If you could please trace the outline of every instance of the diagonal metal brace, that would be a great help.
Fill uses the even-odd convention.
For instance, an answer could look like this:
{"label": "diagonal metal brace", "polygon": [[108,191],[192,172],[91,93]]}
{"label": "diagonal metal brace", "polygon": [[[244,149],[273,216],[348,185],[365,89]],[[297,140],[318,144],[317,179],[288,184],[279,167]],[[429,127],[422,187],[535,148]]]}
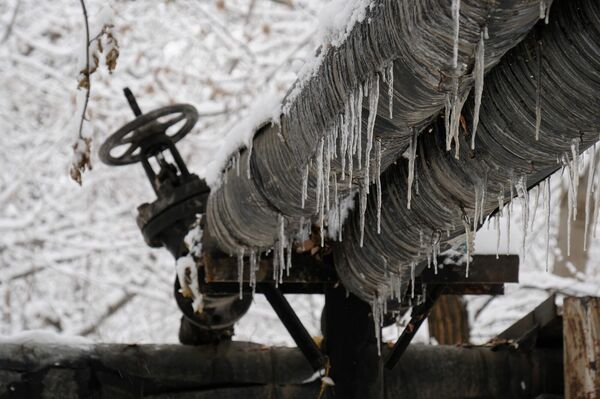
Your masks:
{"label": "diagonal metal brace", "polygon": [[263,294],[299,348],[310,364],[314,371],[318,372],[326,368],[327,360],[306,329],[281,291],[273,284],[265,284],[263,288]]}
{"label": "diagonal metal brace", "polygon": [[425,301],[419,305],[414,306],[411,313],[411,319],[405,328],[385,360],[385,365],[387,369],[393,369],[398,362],[419,329],[423,322],[428,316],[436,302],[443,293],[445,289],[445,285],[437,285],[430,289],[428,289]]}

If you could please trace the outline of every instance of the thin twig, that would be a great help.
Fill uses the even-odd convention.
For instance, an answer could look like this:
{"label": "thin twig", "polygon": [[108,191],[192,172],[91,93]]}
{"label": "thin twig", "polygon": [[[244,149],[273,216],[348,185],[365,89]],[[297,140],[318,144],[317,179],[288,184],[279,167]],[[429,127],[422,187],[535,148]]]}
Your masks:
{"label": "thin twig", "polygon": [[78,133],[79,138],[83,140],[83,127],[91,90],[91,85],[89,56],[90,36],[88,18],[87,9],[84,0],[80,0],[81,5],[84,18],[85,29],[86,33],[86,67],[84,72],[83,72],[87,79],[86,92]]}
{"label": "thin twig", "polygon": [[10,21],[6,28],[5,33],[0,43],[3,43],[7,41],[10,36],[18,14],[21,3],[21,0],[17,0],[17,2],[14,8],[12,16]]}

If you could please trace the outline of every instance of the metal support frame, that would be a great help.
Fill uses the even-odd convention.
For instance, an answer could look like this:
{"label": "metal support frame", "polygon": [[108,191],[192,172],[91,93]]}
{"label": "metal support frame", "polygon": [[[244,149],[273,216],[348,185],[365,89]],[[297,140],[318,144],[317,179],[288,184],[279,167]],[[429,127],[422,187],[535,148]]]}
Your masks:
{"label": "metal support frame", "polygon": [[428,316],[436,302],[443,293],[446,287],[443,285],[438,285],[426,290],[424,302],[412,308],[411,319],[396,342],[390,353],[388,355],[385,361],[385,367],[392,370],[406,350],[422,324]]}
{"label": "metal support frame", "polygon": [[298,317],[289,303],[279,289],[273,285],[264,285],[263,293],[275,312],[294,340],[298,347],[310,364],[314,371],[319,371],[324,370],[327,366],[327,360]]}

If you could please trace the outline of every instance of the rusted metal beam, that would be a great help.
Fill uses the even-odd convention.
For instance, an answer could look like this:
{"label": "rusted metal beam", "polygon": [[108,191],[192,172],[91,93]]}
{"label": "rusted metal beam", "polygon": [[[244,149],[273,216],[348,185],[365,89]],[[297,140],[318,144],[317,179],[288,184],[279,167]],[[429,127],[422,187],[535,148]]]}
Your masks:
{"label": "rusted metal beam", "polygon": [[564,300],[563,314],[564,342],[564,365],[565,399],[595,399],[600,398],[600,298],[593,298],[587,297],[581,298],[569,297]]}
{"label": "rusted metal beam", "polygon": [[[503,283],[513,283],[518,281],[519,257],[514,255],[502,256],[498,259],[492,255],[474,255],[468,279],[465,275],[465,265],[450,263],[444,264],[445,259],[440,257],[439,261],[440,267],[437,273],[431,268],[424,271],[414,282],[418,288],[422,283],[431,286],[435,284],[456,285],[446,290],[448,294],[464,295],[468,294],[495,295],[503,294]],[[294,252],[292,256],[292,266],[289,275],[284,274],[280,288],[285,293],[324,293],[324,289],[337,284],[338,280],[329,247],[321,248],[315,246],[303,252]],[[210,249],[204,251],[203,264],[207,288],[211,292],[239,292],[238,259],[216,250],[211,250],[210,240],[203,246]],[[274,284],[272,254],[260,257],[257,263],[256,292],[262,292],[264,284]],[[250,291],[250,264],[247,256],[244,260],[243,284],[246,291]]]}
{"label": "rusted metal beam", "polygon": [[[158,399],[220,398],[225,399],[295,399],[318,398],[320,382],[303,383],[314,373],[298,349],[278,348],[240,342],[225,342],[207,346],[101,344],[85,346],[28,342],[21,344],[0,344],[0,397],[17,398],[73,398],[82,397],[115,398],[150,397]],[[529,399],[542,394],[562,394],[561,350],[536,349],[530,352],[516,351],[493,352],[486,348],[465,348],[446,346],[411,345],[394,370],[384,370],[383,394],[373,398],[448,399],[480,398]],[[327,392],[327,399],[348,397],[333,395],[338,382],[335,378],[336,386]],[[378,359],[375,353],[374,362],[363,366],[377,369]],[[384,355],[389,348],[383,347]],[[371,399],[373,395],[360,398]]]}
{"label": "rusted metal beam", "polygon": [[517,283],[519,280],[519,257],[516,255],[508,255],[500,256],[497,260],[495,255],[474,255],[473,260],[469,268],[469,277],[466,276],[464,263],[459,265],[454,263],[444,264],[444,258],[439,258],[438,263],[439,264],[437,272],[431,267],[424,270],[420,277],[420,281],[427,284],[436,283],[456,284],[461,283],[469,284],[480,283],[488,284],[491,283]]}

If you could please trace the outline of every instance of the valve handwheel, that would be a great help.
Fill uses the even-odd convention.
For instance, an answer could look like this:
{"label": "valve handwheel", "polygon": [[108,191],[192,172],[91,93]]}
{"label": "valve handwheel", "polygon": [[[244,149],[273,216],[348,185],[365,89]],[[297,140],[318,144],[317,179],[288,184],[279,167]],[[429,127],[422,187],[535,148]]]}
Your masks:
{"label": "valve handwheel", "polygon": [[[103,163],[111,165],[125,165],[140,162],[144,155],[152,155],[147,152],[158,152],[164,149],[164,144],[168,141],[176,143],[189,133],[197,121],[199,116],[197,110],[190,104],[177,104],[163,107],[147,113],[142,114],[131,92],[126,89],[125,94],[136,116],[134,120],[128,123],[111,135],[102,145],[99,151],[99,156]],[[173,132],[167,130],[182,121],[186,121],[180,128]],[[162,121],[159,119],[167,119]]]}

